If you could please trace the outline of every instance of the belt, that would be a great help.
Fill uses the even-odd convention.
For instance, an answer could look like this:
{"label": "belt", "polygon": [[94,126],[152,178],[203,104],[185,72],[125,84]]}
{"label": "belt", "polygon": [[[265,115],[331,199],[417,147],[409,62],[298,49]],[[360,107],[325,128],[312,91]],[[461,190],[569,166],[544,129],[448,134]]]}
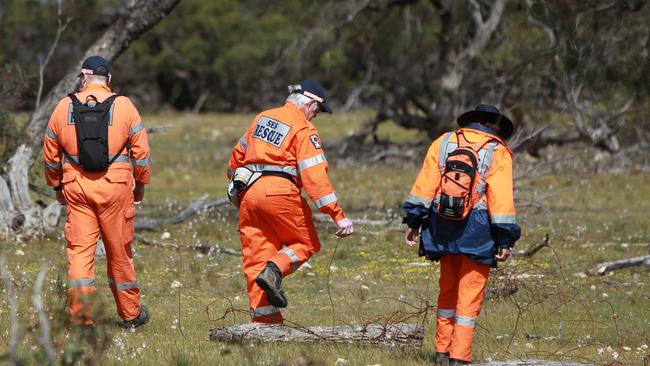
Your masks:
{"label": "belt", "polygon": [[263,171],[261,175],[264,176],[275,176],[284,178],[289,180],[290,181],[300,189],[300,188],[294,179],[292,175],[289,174],[284,172],[268,171]]}

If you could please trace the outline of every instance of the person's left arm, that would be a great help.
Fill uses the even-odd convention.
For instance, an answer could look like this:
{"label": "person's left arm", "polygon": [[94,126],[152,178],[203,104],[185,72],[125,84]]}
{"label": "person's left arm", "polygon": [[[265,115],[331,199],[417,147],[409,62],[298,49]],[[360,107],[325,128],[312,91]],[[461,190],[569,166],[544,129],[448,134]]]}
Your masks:
{"label": "person's left arm", "polygon": [[501,146],[494,151],[493,162],[486,180],[487,186],[486,194],[491,233],[494,240],[499,250],[496,258],[500,260],[505,260],[521,235],[521,228],[516,223],[516,214],[514,205],[514,201],[512,156],[510,151],[505,146]]}

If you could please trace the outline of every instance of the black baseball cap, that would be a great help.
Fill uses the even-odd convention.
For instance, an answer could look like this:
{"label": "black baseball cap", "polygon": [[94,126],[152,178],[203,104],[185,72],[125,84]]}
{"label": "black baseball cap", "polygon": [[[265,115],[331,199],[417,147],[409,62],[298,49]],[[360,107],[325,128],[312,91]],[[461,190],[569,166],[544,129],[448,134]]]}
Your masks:
{"label": "black baseball cap", "polygon": [[329,106],[327,102],[327,98],[325,90],[317,81],[311,80],[304,80],[299,83],[300,89],[296,90],[296,92],[300,93],[320,103],[323,111],[328,113],[332,113],[332,110]]}
{"label": "black baseball cap", "polygon": [[90,56],[84,60],[79,77],[83,74],[88,75],[93,75],[104,76],[108,77],[110,74],[110,64],[107,60],[100,56]]}

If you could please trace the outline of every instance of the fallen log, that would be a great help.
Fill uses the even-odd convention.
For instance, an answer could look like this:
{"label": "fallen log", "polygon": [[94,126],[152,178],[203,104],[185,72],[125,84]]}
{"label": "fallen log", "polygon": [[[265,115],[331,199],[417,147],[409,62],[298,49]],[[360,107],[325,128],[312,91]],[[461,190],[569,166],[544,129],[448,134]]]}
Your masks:
{"label": "fallen log", "polygon": [[386,347],[421,347],[424,339],[424,326],[417,324],[398,323],[394,324],[376,324],[348,326],[299,328],[282,325],[269,325],[250,323],[212,329],[208,338],[213,341],[236,343],[247,341],[266,342],[321,342],[344,343],[360,343]]}
{"label": "fallen log", "polygon": [[584,272],[588,275],[593,276],[599,276],[604,275],[607,271],[611,271],[623,268],[642,265],[650,266],[650,254],[645,256],[636,257],[610,262],[605,262],[601,263],[590,269]]}
{"label": "fallen log", "polygon": [[540,360],[531,359],[529,360],[520,360],[498,361],[493,361],[482,363],[472,363],[472,365],[479,366],[594,366],[590,363],[575,363],[562,361],[558,361]]}

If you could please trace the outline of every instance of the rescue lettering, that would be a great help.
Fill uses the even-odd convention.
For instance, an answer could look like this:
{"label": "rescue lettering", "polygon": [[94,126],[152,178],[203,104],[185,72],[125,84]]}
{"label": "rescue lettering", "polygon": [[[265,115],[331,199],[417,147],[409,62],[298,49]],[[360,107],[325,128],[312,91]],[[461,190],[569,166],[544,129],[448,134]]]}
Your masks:
{"label": "rescue lettering", "polygon": [[257,123],[253,133],[252,137],[259,139],[276,147],[280,147],[284,141],[291,128],[287,125],[278,121],[262,116]]}

